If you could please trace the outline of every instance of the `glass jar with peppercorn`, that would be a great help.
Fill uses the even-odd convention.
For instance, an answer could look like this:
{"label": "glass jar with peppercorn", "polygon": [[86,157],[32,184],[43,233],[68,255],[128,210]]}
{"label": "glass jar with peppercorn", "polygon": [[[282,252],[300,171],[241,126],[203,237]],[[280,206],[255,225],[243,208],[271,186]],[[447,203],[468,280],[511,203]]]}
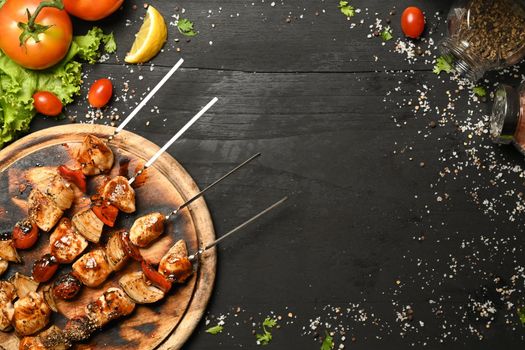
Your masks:
{"label": "glass jar with peppercorn", "polygon": [[525,84],[523,84],[517,89],[505,84],[501,84],[496,90],[490,120],[490,132],[492,140],[496,143],[503,144],[508,144],[512,143],[525,155]]}
{"label": "glass jar with peppercorn", "polygon": [[455,3],[448,14],[448,36],[440,44],[441,53],[449,60],[459,74],[473,81],[480,79],[487,71],[500,69],[518,62],[525,56],[525,0],[462,0]]}

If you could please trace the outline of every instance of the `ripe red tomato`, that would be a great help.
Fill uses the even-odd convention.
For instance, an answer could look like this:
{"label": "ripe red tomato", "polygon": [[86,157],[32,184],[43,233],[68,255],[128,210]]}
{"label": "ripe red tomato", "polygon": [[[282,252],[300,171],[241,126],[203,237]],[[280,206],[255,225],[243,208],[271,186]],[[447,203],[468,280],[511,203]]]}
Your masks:
{"label": "ripe red tomato", "polygon": [[85,20],[95,21],[104,18],[108,16],[117,10],[122,4],[124,0],[63,0],[66,11],[72,15]]}
{"label": "ripe red tomato", "polygon": [[104,106],[108,103],[112,96],[113,91],[113,87],[111,82],[108,78],[104,78],[98,80],[94,82],[90,88],[88,95],[88,101],[92,107],[100,108]]}
{"label": "ripe red tomato", "polygon": [[38,227],[28,219],[24,219],[26,220],[19,221],[15,226],[13,230],[13,236],[12,234],[14,245],[17,249],[28,249],[32,247],[36,242],[38,238]]}
{"label": "ripe red tomato", "polygon": [[32,275],[34,280],[38,282],[43,283],[49,281],[54,275],[58,268],[58,263],[55,257],[49,254],[45,254],[43,257],[35,261],[33,266]]}
{"label": "ripe red tomato", "polygon": [[[51,0],[46,7],[40,7],[41,0],[8,0],[0,8],[0,23],[2,23],[2,33],[0,37],[0,49],[11,59],[23,67],[31,69],[44,69],[52,66],[59,62],[68,52],[72,39],[72,23],[66,11],[60,9],[61,4],[59,0]],[[33,16],[28,21],[27,10]]]}
{"label": "ripe red tomato", "polygon": [[35,109],[40,113],[44,115],[51,116],[55,116],[59,115],[62,111],[63,106],[61,102],[56,95],[50,92],[46,91],[40,91],[33,94],[34,105]]}
{"label": "ripe red tomato", "polygon": [[419,8],[415,7],[407,7],[403,12],[401,18],[401,27],[404,34],[408,37],[416,39],[420,37],[424,30],[425,26],[425,18],[423,12]]}

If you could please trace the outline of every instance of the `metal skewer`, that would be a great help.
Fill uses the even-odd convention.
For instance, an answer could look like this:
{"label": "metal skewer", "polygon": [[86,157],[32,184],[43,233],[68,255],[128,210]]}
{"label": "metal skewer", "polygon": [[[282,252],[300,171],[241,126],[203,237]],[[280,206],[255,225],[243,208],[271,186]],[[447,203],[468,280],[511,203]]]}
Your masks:
{"label": "metal skewer", "polygon": [[166,220],[169,220],[170,217],[176,214],[200,197],[206,192],[213,187],[234,173],[253,160],[261,155],[261,153],[257,153],[224,175],[220,178],[215,181],[202,190],[191,198],[174,210],[165,216]]}
{"label": "metal skewer", "polygon": [[205,246],[204,248],[201,248],[196,252],[188,257],[189,260],[192,261],[196,259],[196,258],[207,250],[215,246],[222,241],[234,233],[240,230],[254,221],[265,214],[281,204],[289,198],[286,196],[259,213],[238,226],[228,232],[219,238]]}
{"label": "metal skewer", "polygon": [[111,141],[117,134],[121,132],[124,128],[146,104],[155,94],[177,70],[181,66],[184,61],[181,57],[179,60],[170,70],[137,106],[114,131],[113,134],[108,137],[108,141]]}
{"label": "metal skewer", "polygon": [[210,108],[219,100],[215,97],[205,106],[189,121],[168,141],[164,146],[151,157],[147,162],[133,177],[128,180],[128,183],[131,185],[136,179],[139,176],[158,159],[161,155],[163,153],[176,141]]}

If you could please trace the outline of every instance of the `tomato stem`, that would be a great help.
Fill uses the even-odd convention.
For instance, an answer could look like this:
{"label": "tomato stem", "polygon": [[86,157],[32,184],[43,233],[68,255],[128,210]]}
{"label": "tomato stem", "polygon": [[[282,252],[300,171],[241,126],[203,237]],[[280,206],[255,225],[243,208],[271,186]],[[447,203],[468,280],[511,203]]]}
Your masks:
{"label": "tomato stem", "polygon": [[60,10],[64,10],[64,6],[62,0],[50,0],[46,1],[42,1],[32,15],[27,7],[26,9],[28,19],[28,23],[19,22],[18,27],[23,30],[19,37],[20,46],[23,46],[28,39],[33,38],[37,44],[40,40],[38,36],[52,26],[42,25],[35,23],[36,19],[43,8],[49,7],[52,8],[56,8]]}

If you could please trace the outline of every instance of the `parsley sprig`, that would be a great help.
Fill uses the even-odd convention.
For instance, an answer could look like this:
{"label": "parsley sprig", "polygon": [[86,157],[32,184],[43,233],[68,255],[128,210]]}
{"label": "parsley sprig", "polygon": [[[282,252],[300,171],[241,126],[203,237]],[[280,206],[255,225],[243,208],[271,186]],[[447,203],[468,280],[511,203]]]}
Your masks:
{"label": "parsley sprig", "polygon": [[205,332],[210,334],[215,335],[222,332],[223,330],[223,326],[218,324],[216,325],[211,327],[206,330]]}
{"label": "parsley sprig", "polygon": [[263,322],[262,324],[263,332],[262,334],[256,334],[256,339],[258,344],[263,345],[267,345],[272,340],[272,336],[271,332],[267,329],[271,329],[277,325],[277,320],[272,318],[267,317]]}
{"label": "parsley sprig", "polygon": [[393,38],[392,33],[392,29],[389,27],[385,27],[381,33],[381,38],[385,41],[391,40]]}
{"label": "parsley sprig", "polygon": [[482,86],[476,86],[472,88],[473,93],[479,97],[483,97],[486,96],[487,92],[485,88]]}
{"label": "parsley sprig", "polygon": [[197,33],[194,29],[194,23],[189,20],[185,18],[182,18],[177,21],[177,27],[180,33],[186,36],[192,37],[196,35],[197,35]]}
{"label": "parsley sprig", "polygon": [[341,13],[345,15],[347,17],[353,17],[355,14],[355,10],[353,6],[349,5],[348,1],[342,0],[340,0],[338,8],[340,9]]}
{"label": "parsley sprig", "polygon": [[521,307],[517,309],[517,313],[521,324],[525,326],[525,307]]}
{"label": "parsley sprig", "polygon": [[452,58],[449,56],[441,56],[436,59],[436,62],[434,66],[433,72],[438,75],[443,71],[447,73],[451,73],[454,69],[452,65]]}
{"label": "parsley sprig", "polygon": [[320,350],[332,350],[334,347],[333,337],[327,332],[329,331],[325,331],[325,337],[321,346]]}

